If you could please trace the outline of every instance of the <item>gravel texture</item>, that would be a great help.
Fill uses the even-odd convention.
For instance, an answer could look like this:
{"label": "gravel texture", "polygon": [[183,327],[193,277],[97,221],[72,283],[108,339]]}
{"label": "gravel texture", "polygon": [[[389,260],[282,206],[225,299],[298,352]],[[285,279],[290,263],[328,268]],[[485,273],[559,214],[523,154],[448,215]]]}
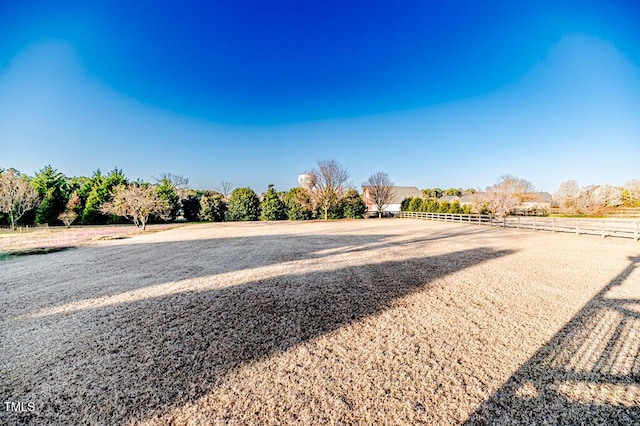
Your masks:
{"label": "gravel texture", "polygon": [[638,242],[403,219],[329,222],[231,223],[191,225],[121,240],[110,240],[47,255],[16,257],[0,261],[2,368],[0,387],[3,402],[34,404],[24,412],[0,411],[0,423],[66,424],[497,424],[631,424],[640,422],[640,246]]}

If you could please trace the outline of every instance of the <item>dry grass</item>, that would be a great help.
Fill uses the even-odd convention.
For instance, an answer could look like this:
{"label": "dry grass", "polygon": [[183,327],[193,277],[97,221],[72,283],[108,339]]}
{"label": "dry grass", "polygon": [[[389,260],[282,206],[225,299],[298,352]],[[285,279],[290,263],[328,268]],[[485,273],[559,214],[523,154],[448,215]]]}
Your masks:
{"label": "dry grass", "polygon": [[[32,251],[51,249],[63,247],[71,247],[89,244],[95,241],[111,239],[123,239],[143,232],[133,225],[110,225],[108,226],[73,226],[67,229],[63,227],[21,228],[15,231],[4,230],[0,231],[0,255],[5,254],[33,254]],[[151,225],[147,228],[147,232],[155,232],[176,227],[173,223],[169,225]]]}
{"label": "dry grass", "polygon": [[639,421],[640,270],[640,245],[634,242],[409,220],[371,220],[324,223],[232,223],[197,225],[121,240],[103,241],[71,251],[2,260],[0,278],[5,302],[2,307],[2,400],[34,402],[34,412],[0,414],[6,423],[75,424],[427,424],[607,423]]}

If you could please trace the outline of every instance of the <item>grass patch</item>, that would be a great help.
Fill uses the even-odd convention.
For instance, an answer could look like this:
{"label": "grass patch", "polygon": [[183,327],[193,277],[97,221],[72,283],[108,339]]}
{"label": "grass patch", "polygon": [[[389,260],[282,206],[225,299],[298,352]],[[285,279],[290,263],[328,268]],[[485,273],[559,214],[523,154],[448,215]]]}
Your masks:
{"label": "grass patch", "polygon": [[99,241],[116,240],[121,240],[131,238],[127,236],[107,235],[103,235],[105,236],[100,236],[93,239]]}
{"label": "grass patch", "polygon": [[73,246],[66,246],[62,247],[42,247],[14,250],[0,252],[0,260],[8,259],[8,258],[16,256],[21,256],[38,255],[45,254],[67,250],[73,248]]}

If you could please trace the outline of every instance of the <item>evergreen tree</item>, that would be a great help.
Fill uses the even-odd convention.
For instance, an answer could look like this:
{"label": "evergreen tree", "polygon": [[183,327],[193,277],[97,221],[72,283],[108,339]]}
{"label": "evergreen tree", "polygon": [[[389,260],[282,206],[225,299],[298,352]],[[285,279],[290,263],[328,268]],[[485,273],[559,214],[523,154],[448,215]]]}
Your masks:
{"label": "evergreen tree", "polygon": [[439,203],[437,211],[439,213],[448,213],[449,211],[450,203],[446,201],[443,201]]}
{"label": "evergreen tree", "polygon": [[127,184],[127,180],[122,171],[116,167],[108,175],[103,176],[98,168],[94,174],[78,191],[81,200],[85,200],[82,212],[82,222],[85,224],[97,224],[116,223],[121,222],[121,218],[116,215],[105,215],[102,210],[102,206],[112,198],[112,191],[114,187]]}
{"label": "evergreen tree", "polygon": [[458,201],[457,200],[450,203],[448,211],[449,213],[458,214],[462,214],[463,212],[463,210]]}
{"label": "evergreen tree", "polygon": [[192,222],[200,220],[199,214],[201,206],[200,201],[200,197],[196,194],[187,194],[186,198],[183,198],[181,201],[183,213],[185,220]]}
{"label": "evergreen tree", "polygon": [[37,173],[35,177],[32,181],[32,185],[39,195],[42,200],[36,211],[35,223],[52,225],[59,222],[58,215],[65,210],[65,206],[71,192],[65,176],[49,165],[47,165]]}
{"label": "evergreen tree", "polygon": [[341,201],[342,211],[342,216],[345,218],[362,218],[366,211],[366,206],[361,196],[355,189],[351,188],[347,192]]}
{"label": "evergreen tree", "polygon": [[413,212],[417,212],[421,211],[422,201],[423,200],[419,197],[413,197],[409,203],[407,209],[407,211]]}
{"label": "evergreen tree", "polygon": [[267,221],[284,220],[287,216],[285,205],[274,189],[272,184],[269,184],[267,192],[263,195],[263,199],[260,205],[260,220]]}
{"label": "evergreen tree", "polygon": [[180,198],[177,193],[176,189],[172,185],[167,176],[166,176],[161,179],[160,184],[157,186],[156,190],[158,194],[165,204],[167,215],[165,219],[168,221],[174,221],[179,213],[180,207]]}
{"label": "evergreen tree", "polygon": [[227,204],[225,203],[223,195],[215,192],[205,192],[200,198],[200,207],[199,214],[200,220],[219,222],[224,220],[227,209]]}
{"label": "evergreen tree", "polygon": [[228,205],[227,218],[231,221],[253,221],[258,220],[260,213],[259,204],[259,200],[255,192],[249,188],[235,188],[230,197]]}
{"label": "evergreen tree", "polygon": [[311,219],[313,215],[311,198],[309,192],[306,188],[296,187],[289,190],[284,196],[287,218],[290,220],[306,220]]}

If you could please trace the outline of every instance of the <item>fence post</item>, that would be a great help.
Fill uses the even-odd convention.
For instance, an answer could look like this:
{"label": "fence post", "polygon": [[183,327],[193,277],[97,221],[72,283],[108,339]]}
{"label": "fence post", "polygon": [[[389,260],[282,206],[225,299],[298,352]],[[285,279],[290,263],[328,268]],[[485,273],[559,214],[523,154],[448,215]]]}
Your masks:
{"label": "fence post", "polygon": [[517,229],[520,229],[520,216],[517,216]]}
{"label": "fence post", "polygon": [[502,226],[504,229],[506,226],[506,217],[503,217],[503,221]]}
{"label": "fence post", "polygon": [[556,233],[554,232],[556,232],[555,223],[555,218],[552,218],[552,232]]}

